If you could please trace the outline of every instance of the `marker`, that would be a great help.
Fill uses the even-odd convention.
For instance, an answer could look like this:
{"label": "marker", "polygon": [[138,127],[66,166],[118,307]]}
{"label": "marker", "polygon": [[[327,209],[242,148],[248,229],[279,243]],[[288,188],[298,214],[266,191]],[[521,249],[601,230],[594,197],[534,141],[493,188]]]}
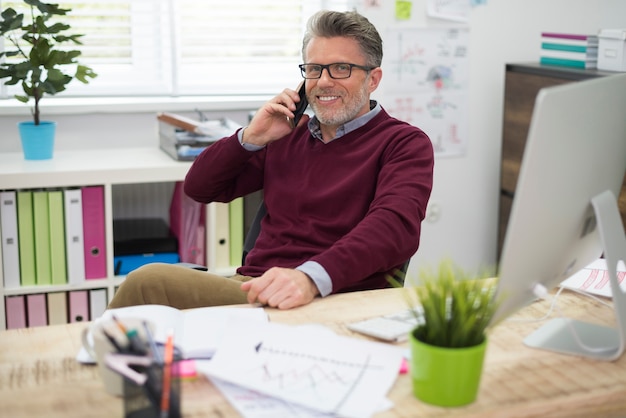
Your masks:
{"label": "marker", "polygon": [[173,341],[173,331],[170,330],[166,341],[164,357],[163,380],[161,402],[161,411],[160,418],[167,418],[169,415],[170,399],[171,377],[171,368],[173,360],[173,354],[174,350]]}
{"label": "marker", "polygon": [[130,329],[126,334],[127,338],[128,338],[131,351],[133,354],[144,355],[146,354],[145,344],[141,339],[136,329]]}

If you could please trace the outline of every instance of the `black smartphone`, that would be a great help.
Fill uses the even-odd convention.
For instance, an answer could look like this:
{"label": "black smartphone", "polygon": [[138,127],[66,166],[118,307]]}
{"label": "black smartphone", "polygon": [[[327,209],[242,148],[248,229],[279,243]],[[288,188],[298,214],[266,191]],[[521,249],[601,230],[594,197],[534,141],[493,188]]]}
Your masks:
{"label": "black smartphone", "polygon": [[303,81],[298,91],[299,96],[301,100],[296,104],[296,108],[294,112],[294,117],[292,120],[292,127],[296,127],[298,123],[305,111],[308,106],[308,102],[306,96],[305,86],[305,82]]}

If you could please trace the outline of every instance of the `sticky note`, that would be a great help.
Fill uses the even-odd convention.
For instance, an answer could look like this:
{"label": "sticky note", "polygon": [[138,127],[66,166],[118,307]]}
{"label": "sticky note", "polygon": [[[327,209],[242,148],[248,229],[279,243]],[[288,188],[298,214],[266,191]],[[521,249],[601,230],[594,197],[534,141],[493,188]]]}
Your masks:
{"label": "sticky note", "polygon": [[412,1],[403,0],[396,0],[395,7],[396,19],[401,20],[409,20],[411,16]]}
{"label": "sticky note", "polygon": [[175,370],[177,376],[183,379],[194,379],[197,375],[195,361],[191,359],[187,360],[181,360],[176,363],[177,367]]}
{"label": "sticky note", "polygon": [[403,357],[402,362],[399,370],[399,374],[404,374],[408,373],[409,369],[409,364],[407,359]]}

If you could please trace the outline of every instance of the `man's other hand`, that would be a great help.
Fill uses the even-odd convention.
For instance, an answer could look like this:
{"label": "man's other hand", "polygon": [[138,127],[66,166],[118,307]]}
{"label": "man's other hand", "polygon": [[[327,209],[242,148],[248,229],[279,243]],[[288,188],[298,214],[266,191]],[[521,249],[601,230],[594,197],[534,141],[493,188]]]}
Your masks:
{"label": "man's other hand", "polygon": [[248,292],[247,298],[249,303],[253,303],[257,302],[261,304],[280,309],[288,309],[307,304],[311,302],[319,293],[316,285],[306,274],[298,270],[284,268],[274,267],[265,272],[262,276],[242,283],[241,288],[243,291]]}

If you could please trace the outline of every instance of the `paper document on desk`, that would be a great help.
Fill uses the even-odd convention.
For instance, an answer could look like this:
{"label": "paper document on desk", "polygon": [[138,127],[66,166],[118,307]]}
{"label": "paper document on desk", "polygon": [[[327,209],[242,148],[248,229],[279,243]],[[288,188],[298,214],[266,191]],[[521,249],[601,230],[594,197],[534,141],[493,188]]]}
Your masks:
{"label": "paper document on desk", "polygon": [[[163,305],[141,305],[107,310],[94,322],[111,319],[113,314],[118,318],[142,318],[155,324],[154,340],[158,343],[165,343],[168,331],[173,328],[175,337],[175,344],[181,351],[184,358],[208,358],[212,356],[219,341],[226,332],[227,323],[230,318],[241,318],[253,324],[268,322],[267,315],[262,308],[224,307],[206,307],[184,310],[179,310],[175,308]],[[83,347],[77,356],[77,361],[84,363],[93,363],[94,361]]]}
{"label": "paper document on desk", "polygon": [[[611,298],[612,294],[608,269],[607,268],[606,259],[597,259],[578,272],[561,282],[560,286],[569,289],[576,290],[604,297]],[[624,280],[626,276],[626,266],[620,261],[617,268],[617,277],[618,281],[624,290],[626,284]]]}
{"label": "paper document on desk", "polygon": [[197,365],[198,371],[223,380],[263,394],[325,413],[345,417],[369,417],[377,411],[396,378],[405,352],[400,348],[381,343],[341,336],[307,326],[298,327],[275,323],[257,324],[243,322],[233,318],[227,328],[232,331],[223,337],[212,360]]}
{"label": "paper document on desk", "polygon": [[[313,409],[297,405],[275,398],[260,393],[216,378],[209,378],[212,382],[239,413],[244,418],[267,418],[286,417],[309,418],[338,418],[337,414],[319,412]],[[393,407],[393,403],[386,398],[383,403],[379,405],[376,412],[382,412]]]}

